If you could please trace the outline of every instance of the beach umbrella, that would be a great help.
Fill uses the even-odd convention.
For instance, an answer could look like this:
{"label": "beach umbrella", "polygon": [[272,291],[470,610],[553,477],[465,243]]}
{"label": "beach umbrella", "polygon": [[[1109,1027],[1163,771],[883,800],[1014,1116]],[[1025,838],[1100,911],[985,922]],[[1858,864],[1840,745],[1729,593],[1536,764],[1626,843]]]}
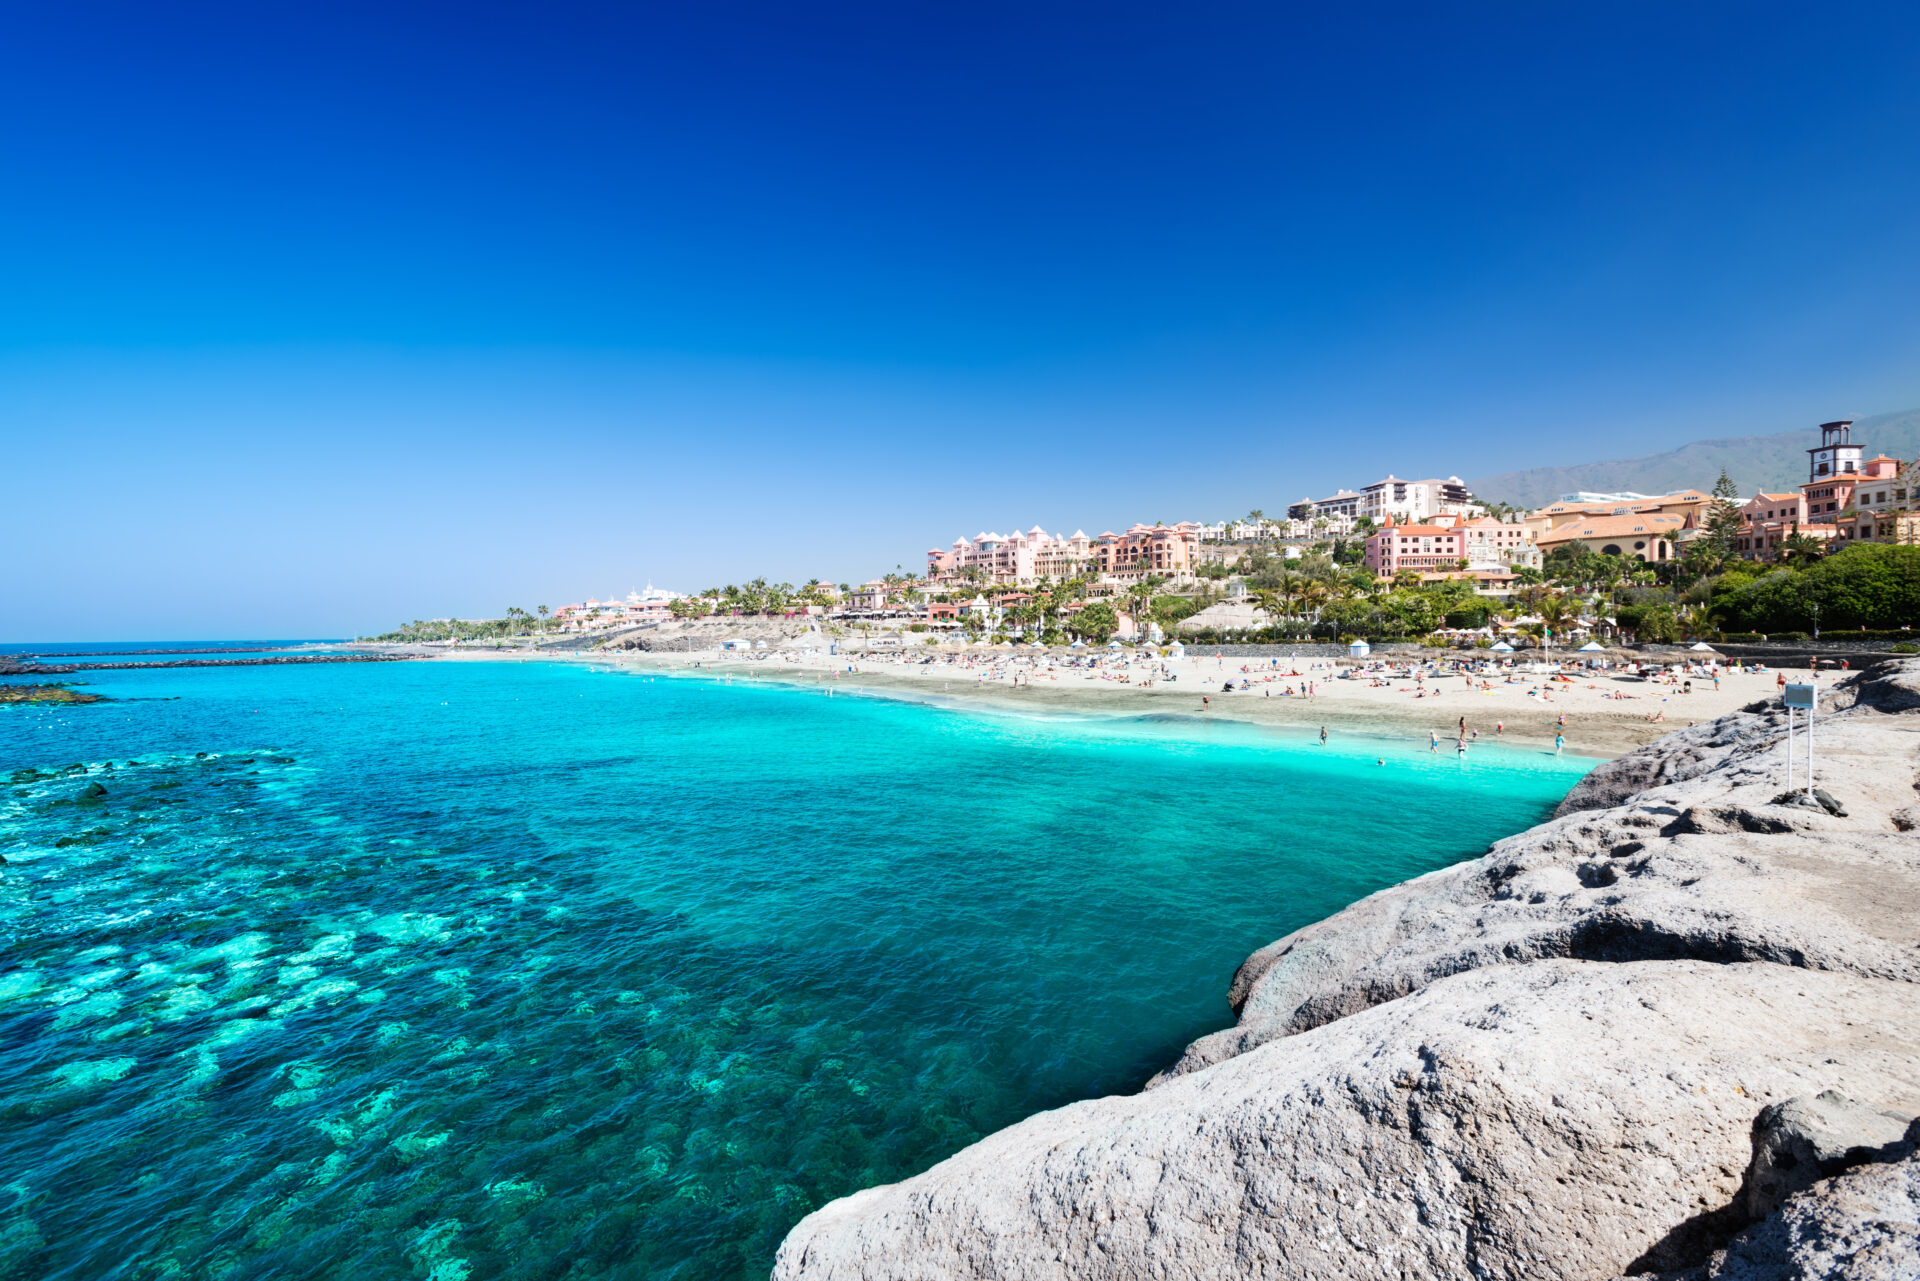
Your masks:
{"label": "beach umbrella", "polygon": [[1718,653],[1710,645],[1704,642],[1697,642],[1688,648],[1692,652],[1697,652]]}
{"label": "beach umbrella", "polygon": [[1047,648],[1047,646],[1044,642],[1036,641],[1031,643],[1030,648],[1035,649],[1043,650]]}
{"label": "beach umbrella", "polygon": [[1070,649],[1079,649],[1086,648],[1085,642],[1080,640],[1074,640],[1069,646]]}
{"label": "beach umbrella", "polygon": [[1585,645],[1581,646],[1578,652],[1604,652],[1606,647],[1597,642],[1590,642]]}
{"label": "beach umbrella", "polygon": [[1514,647],[1503,641],[1492,646],[1490,652],[1494,652],[1509,653],[1514,652]]}

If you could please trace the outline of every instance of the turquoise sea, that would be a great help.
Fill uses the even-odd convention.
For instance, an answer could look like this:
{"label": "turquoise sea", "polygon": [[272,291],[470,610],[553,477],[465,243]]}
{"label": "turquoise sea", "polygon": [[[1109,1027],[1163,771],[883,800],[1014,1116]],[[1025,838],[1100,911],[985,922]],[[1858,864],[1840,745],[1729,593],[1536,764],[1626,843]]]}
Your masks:
{"label": "turquoise sea", "polygon": [[0,1278],[762,1278],[786,1229],[834,1196],[908,1176],[1033,1111],[1138,1085],[1191,1038],[1229,1023],[1224,989],[1246,953],[1375,889],[1468,856],[1543,817],[1592,761],[1482,746],[1464,763],[1412,741],[1313,739],[1192,718],[1027,718],[757,684],[610,673],[575,663],[426,663],[105,672],[78,678],[114,702],[73,708],[0,708]]}

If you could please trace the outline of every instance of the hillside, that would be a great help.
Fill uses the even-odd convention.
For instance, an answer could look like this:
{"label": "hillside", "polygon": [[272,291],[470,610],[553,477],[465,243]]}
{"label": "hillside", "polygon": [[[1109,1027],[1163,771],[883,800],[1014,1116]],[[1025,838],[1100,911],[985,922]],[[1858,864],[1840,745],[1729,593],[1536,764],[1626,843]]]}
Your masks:
{"label": "hillside", "polygon": [[[1633,491],[1654,494],[1690,487],[1708,489],[1724,468],[1744,497],[1763,487],[1772,490],[1793,487],[1806,479],[1806,450],[1818,442],[1818,432],[1812,426],[1775,434],[1701,440],[1664,452],[1629,459],[1513,471],[1470,481],[1470,487],[1480,498],[1537,508],[1575,491]],[[1920,454],[1920,409],[1865,417],[1856,421],[1852,437],[1866,446],[1869,457],[1880,452],[1909,461]]]}

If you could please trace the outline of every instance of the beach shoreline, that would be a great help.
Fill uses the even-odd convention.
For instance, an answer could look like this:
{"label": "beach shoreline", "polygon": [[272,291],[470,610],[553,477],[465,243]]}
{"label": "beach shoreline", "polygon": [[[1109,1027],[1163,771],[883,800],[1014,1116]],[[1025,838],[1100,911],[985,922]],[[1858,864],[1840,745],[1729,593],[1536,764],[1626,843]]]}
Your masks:
{"label": "beach shoreline", "polygon": [[[1455,752],[1463,718],[1469,750],[1488,743],[1554,749],[1559,736],[1567,753],[1609,760],[1691,724],[1708,721],[1777,694],[1777,668],[1759,672],[1723,671],[1717,690],[1711,678],[1694,678],[1692,689],[1614,673],[1578,673],[1570,685],[1542,673],[1518,672],[1511,684],[1493,676],[1486,690],[1452,674],[1434,680],[1337,678],[1342,667],[1328,658],[1261,660],[1206,655],[1156,661],[1153,683],[1124,682],[1111,674],[1053,666],[1003,652],[943,654],[931,666],[907,661],[909,654],[871,653],[841,655],[785,650],[747,656],[719,652],[442,650],[423,647],[381,647],[454,661],[562,661],[679,678],[762,681],[798,688],[1036,714],[1126,717],[1179,714],[1275,728],[1437,743],[1439,752]],[[1223,691],[1226,682],[1252,682],[1246,690]]]}

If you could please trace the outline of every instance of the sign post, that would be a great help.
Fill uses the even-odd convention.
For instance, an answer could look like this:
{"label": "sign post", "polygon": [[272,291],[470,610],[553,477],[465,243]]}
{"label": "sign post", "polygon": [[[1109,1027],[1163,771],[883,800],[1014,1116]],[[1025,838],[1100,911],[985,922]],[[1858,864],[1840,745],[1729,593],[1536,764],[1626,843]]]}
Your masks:
{"label": "sign post", "polygon": [[1787,790],[1791,791],[1793,786],[1794,714],[1797,708],[1805,711],[1806,771],[1805,789],[1811,795],[1813,784],[1813,747],[1812,736],[1815,706],[1815,686],[1810,684],[1789,684],[1784,687],[1783,703],[1788,713],[1787,760]]}

